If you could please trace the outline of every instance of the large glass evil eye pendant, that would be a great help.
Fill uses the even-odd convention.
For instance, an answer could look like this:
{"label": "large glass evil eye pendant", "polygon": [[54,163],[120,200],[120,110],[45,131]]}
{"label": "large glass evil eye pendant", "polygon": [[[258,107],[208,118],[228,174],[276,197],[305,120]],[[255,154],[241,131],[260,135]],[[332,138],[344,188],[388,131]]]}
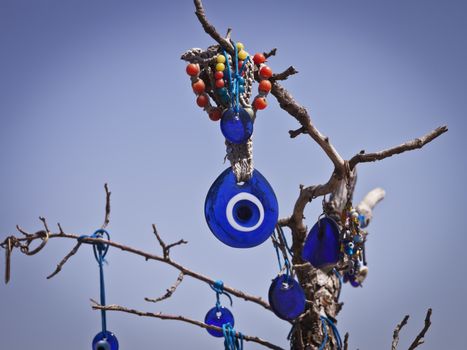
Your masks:
{"label": "large glass evil eye pendant", "polygon": [[220,125],[222,133],[227,140],[233,143],[237,144],[241,144],[247,141],[251,136],[253,132],[253,122],[251,117],[249,113],[243,108],[238,108],[238,110],[232,108],[228,108],[222,115]]}
{"label": "large glass evil eye pendant", "polygon": [[297,281],[290,276],[286,275],[280,275],[274,279],[270,287],[268,295],[271,308],[278,317],[285,320],[292,320],[296,318],[301,314],[302,314],[305,308],[305,295],[303,290]]}
{"label": "large glass evil eye pendant", "polygon": [[302,258],[305,260],[310,262],[315,268],[325,268],[333,266],[338,262],[340,255],[339,228],[335,221],[327,216],[319,220],[311,229],[305,241],[302,253]]}
{"label": "large glass evil eye pendant", "polygon": [[96,335],[93,340],[92,345],[92,350],[118,350],[119,346],[118,341],[116,337],[112,332],[107,331],[105,332],[101,332]]}
{"label": "large glass evil eye pendant", "polygon": [[215,180],[208,192],[205,202],[205,218],[212,233],[221,241],[230,246],[238,248],[248,248],[256,246],[262,243],[271,235],[278,220],[278,202],[271,186],[258,170],[254,170],[251,179],[242,183],[237,183],[234,173],[229,167]]}
{"label": "large glass evil eye pendant", "polygon": [[[216,326],[222,328],[223,325],[229,323],[233,328],[234,324],[234,319],[233,315],[230,310],[222,306],[218,307],[215,306],[206,313],[205,320],[205,324]],[[207,332],[211,335],[215,337],[223,337],[223,333],[224,332],[210,329],[207,329]]]}

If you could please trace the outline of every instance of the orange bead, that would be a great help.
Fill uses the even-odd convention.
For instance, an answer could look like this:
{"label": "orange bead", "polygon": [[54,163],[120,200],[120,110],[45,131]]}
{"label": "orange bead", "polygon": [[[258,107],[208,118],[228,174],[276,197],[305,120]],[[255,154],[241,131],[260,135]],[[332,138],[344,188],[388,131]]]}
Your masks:
{"label": "orange bead", "polygon": [[267,107],[267,103],[266,99],[262,97],[259,97],[255,99],[254,103],[254,107],[258,110],[262,110],[266,108]]}
{"label": "orange bead", "polygon": [[209,118],[213,121],[217,121],[221,119],[222,113],[220,109],[218,108],[213,108],[209,114]]}
{"label": "orange bead", "polygon": [[258,90],[263,92],[268,93],[270,92],[272,87],[272,83],[268,80],[266,79],[264,79],[260,81],[258,88]]}
{"label": "orange bead", "polygon": [[270,67],[269,67],[265,65],[260,70],[260,76],[267,79],[271,77],[272,77],[273,73]]}
{"label": "orange bead", "polygon": [[205,84],[203,80],[201,79],[199,79],[194,83],[192,85],[193,90],[196,94],[200,94],[204,92],[205,90]]}
{"label": "orange bead", "polygon": [[195,76],[199,74],[200,70],[199,66],[196,64],[195,64],[192,63],[187,65],[186,70],[187,74],[191,76]]}
{"label": "orange bead", "polygon": [[196,101],[198,106],[201,107],[206,107],[208,104],[208,96],[205,94],[203,94],[198,96]]}
{"label": "orange bead", "polygon": [[223,79],[219,79],[215,81],[215,84],[216,88],[220,88],[224,87],[225,84]]}
{"label": "orange bead", "polygon": [[256,53],[253,58],[254,63],[257,65],[258,65],[265,62],[266,60],[265,56],[264,55],[260,53]]}
{"label": "orange bead", "polygon": [[224,75],[225,74],[221,71],[216,71],[214,75],[215,79],[222,79]]}

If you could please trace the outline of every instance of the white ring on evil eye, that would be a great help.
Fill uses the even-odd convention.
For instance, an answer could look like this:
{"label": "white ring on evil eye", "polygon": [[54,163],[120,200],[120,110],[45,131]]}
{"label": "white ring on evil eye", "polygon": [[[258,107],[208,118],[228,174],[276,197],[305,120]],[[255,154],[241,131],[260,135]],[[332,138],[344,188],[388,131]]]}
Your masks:
{"label": "white ring on evil eye", "polygon": [[[228,203],[226,207],[226,216],[229,223],[233,228],[239,231],[244,232],[249,232],[253,231],[259,227],[262,223],[264,219],[264,209],[262,204],[258,198],[251,194],[245,192],[241,192],[231,198]],[[259,217],[258,222],[254,226],[248,227],[242,226],[237,223],[233,216],[233,209],[236,203],[242,200],[246,200],[251,202],[256,205],[259,211]]]}

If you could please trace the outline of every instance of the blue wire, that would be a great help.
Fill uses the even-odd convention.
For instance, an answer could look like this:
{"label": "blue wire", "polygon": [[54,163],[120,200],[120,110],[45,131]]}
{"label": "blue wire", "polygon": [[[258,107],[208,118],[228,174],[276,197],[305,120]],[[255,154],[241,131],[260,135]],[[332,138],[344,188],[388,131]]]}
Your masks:
{"label": "blue wire", "polygon": [[336,338],[337,346],[338,350],[342,350],[342,341],[339,332],[337,328],[334,324],[329,318],[324,316],[320,316],[321,321],[324,334],[324,338],[319,348],[319,350],[323,350],[326,344],[328,339],[328,335],[326,327],[326,322],[328,323],[332,330],[335,338]]}

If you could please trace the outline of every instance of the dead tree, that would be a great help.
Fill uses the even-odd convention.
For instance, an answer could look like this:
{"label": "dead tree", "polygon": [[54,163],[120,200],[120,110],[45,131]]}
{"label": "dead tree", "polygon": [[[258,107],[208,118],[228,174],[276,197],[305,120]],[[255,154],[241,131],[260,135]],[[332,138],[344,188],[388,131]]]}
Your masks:
{"label": "dead tree", "polygon": [[[302,259],[301,253],[308,231],[304,221],[304,209],[314,199],[322,196],[323,206],[328,214],[336,218],[342,228],[343,223],[339,219],[344,208],[352,198],[357,181],[357,165],[382,160],[391,156],[420,148],[447,131],[446,125],[439,127],[425,135],[391,148],[369,153],[362,151],[348,160],[344,159],[332,144],[329,138],[321,133],[313,122],[306,108],[299,104],[280,82],[299,72],[292,65],[282,72],[274,75],[269,79],[272,84],[271,93],[284,111],[298,122],[297,129],[288,131],[292,140],[297,137],[309,137],[322,149],[335,167],[326,183],[307,186],[300,185],[299,192],[291,215],[278,220],[278,226],[289,230],[292,238],[292,266],[306,295],[306,310],[293,323],[290,340],[290,349],[317,349],[322,345],[325,338],[324,349],[338,349],[338,341],[330,327],[321,321],[320,316],[324,315],[332,321],[337,323],[337,316],[342,307],[339,297],[342,286],[340,279],[333,271],[314,268],[311,264]],[[19,235],[10,235],[1,244],[6,254],[5,283],[10,280],[10,258],[13,250],[18,249],[25,255],[34,255],[43,249],[51,239],[59,238],[74,241],[74,248],[57,264],[56,269],[46,278],[51,278],[60,272],[69,259],[75,255],[82,245],[108,244],[125,252],[169,265],[178,270],[179,274],[174,284],[168,288],[165,294],[158,298],[146,298],[146,301],[154,303],[171,297],[187,275],[209,285],[214,284],[214,279],[192,270],[172,259],[170,253],[171,249],[188,242],[182,239],[167,245],[153,224],[153,232],[161,248],[161,255],[153,254],[112,241],[65,232],[58,223],[58,232],[52,232],[47,223],[46,219],[41,217],[43,228],[35,233],[30,233],[18,226]],[[223,50],[234,56],[234,46],[230,38],[231,32],[229,28],[225,38],[208,22],[201,0],[194,0],[196,15],[204,30],[216,43],[206,50],[197,49],[186,52],[181,58],[191,63],[208,65],[213,56]],[[140,311],[119,305],[102,305],[93,301],[92,308],[97,310],[118,311],[148,317],[186,322],[204,328],[218,330],[222,329],[180,315],[173,315]],[[384,196],[384,189],[375,189],[368,194],[361,203],[356,206],[357,213],[364,215],[366,225],[371,222],[373,208]],[[267,311],[271,310],[269,304],[260,297],[249,294],[241,289],[226,285],[224,290],[234,296],[258,305]],[[409,349],[414,349],[423,343],[423,339],[430,325],[431,309],[427,313],[423,329],[416,337]],[[245,341],[255,342],[272,349],[281,349],[280,347],[256,336],[243,335]],[[105,217],[101,228],[105,229],[110,219],[110,191],[105,184],[106,198]],[[407,322],[409,316],[405,316],[399,325],[394,329],[392,349],[397,349],[400,331]],[[273,243],[287,256],[286,243],[281,238]],[[276,48],[264,53],[265,58],[270,58],[276,55]],[[259,81],[258,71],[253,68],[252,79]],[[337,269],[345,270],[347,261],[341,261]],[[344,336],[343,348],[348,349],[348,334]],[[358,277],[364,279],[366,274]]]}

